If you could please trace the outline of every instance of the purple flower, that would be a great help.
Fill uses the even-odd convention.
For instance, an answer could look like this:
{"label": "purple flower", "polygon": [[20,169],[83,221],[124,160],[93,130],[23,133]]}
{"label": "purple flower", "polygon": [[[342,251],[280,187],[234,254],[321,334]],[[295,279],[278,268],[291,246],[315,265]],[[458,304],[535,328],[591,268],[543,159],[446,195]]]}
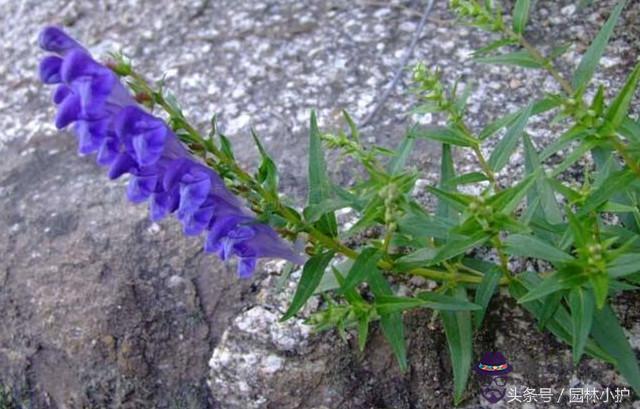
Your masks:
{"label": "purple flower", "polygon": [[148,201],[151,220],[157,221],[174,212],[186,235],[198,235],[206,232],[205,251],[217,253],[224,261],[234,257],[238,258],[238,274],[242,277],[249,277],[255,269],[257,258],[276,257],[299,263],[303,261],[269,226],[258,222],[249,211],[226,187],[221,177],[208,167],[196,161],[164,121],[148,113],[138,105],[113,71],[94,60],[85,48],[57,27],[47,27],[40,33],[39,42],[41,48],[55,54],[44,57],[39,66],[40,80],[46,84],[57,84],[52,98],[57,107],[55,125],[61,129],[71,125],[78,140],[78,150],[80,154],[96,153],[97,164],[109,166],[108,174],[109,178],[117,178],[124,174],[130,174],[127,196],[134,204]]}

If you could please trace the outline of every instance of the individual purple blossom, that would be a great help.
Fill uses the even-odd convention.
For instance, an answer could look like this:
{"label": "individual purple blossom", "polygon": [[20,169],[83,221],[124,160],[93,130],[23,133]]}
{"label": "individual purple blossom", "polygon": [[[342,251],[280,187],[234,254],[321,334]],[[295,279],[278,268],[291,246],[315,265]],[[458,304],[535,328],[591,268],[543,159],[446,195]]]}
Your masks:
{"label": "individual purple blossom", "polygon": [[55,123],[59,130],[71,125],[78,140],[78,152],[83,155],[95,153],[97,163],[109,167],[108,174],[109,178],[117,178],[124,174],[130,175],[126,196],[134,203],[149,202],[151,220],[157,221],[174,212],[187,236],[206,233],[205,251],[217,253],[224,261],[234,257],[238,259],[238,273],[240,277],[249,277],[255,269],[257,259],[264,257],[276,257],[299,263],[303,261],[268,225],[258,222],[244,205],[226,187],[221,177],[210,168],[195,160],[164,121],[150,114],[140,107],[112,70],[94,60],[86,49],[57,27],[47,27],[40,33],[39,44],[42,49],[54,53],[42,59],[38,70],[42,83],[57,85],[52,98],[57,107]]}

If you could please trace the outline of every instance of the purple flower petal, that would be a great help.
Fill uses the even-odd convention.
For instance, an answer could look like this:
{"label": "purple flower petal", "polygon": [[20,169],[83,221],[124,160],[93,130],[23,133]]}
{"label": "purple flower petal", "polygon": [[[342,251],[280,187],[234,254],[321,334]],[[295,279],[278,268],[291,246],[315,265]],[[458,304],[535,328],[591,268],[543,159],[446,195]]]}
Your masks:
{"label": "purple flower petal", "polygon": [[83,49],[83,47],[59,28],[54,26],[50,26],[45,28],[40,32],[38,40],[39,46],[44,50],[61,54],[76,48]]}
{"label": "purple flower petal", "polygon": [[102,142],[97,154],[96,160],[99,165],[108,165],[112,164],[118,154],[119,150],[119,143],[117,139],[113,137],[107,136]]}
{"label": "purple flower petal", "polygon": [[163,218],[168,214],[173,212],[177,209],[179,200],[179,196],[176,188],[172,191],[168,192],[164,191],[153,194],[150,202],[151,218],[153,221],[157,221]]}
{"label": "purple flower petal", "polygon": [[79,142],[78,151],[81,154],[89,154],[98,151],[101,147],[103,142],[106,137],[108,125],[108,120],[104,119],[100,119],[98,120],[78,120],[75,124],[75,132]]}
{"label": "purple flower petal", "polygon": [[39,67],[39,76],[41,81],[46,84],[57,84],[62,82],[60,71],[63,59],[57,56],[48,56],[41,60]]}
{"label": "purple flower petal", "polygon": [[111,164],[108,174],[109,179],[115,179],[126,173],[129,173],[133,170],[137,169],[137,164],[131,156],[126,153],[119,153]]}
{"label": "purple flower petal", "polygon": [[129,106],[122,109],[115,119],[115,129],[118,136],[123,142],[131,154],[133,155],[140,166],[148,166],[153,164],[159,160],[163,152],[166,139],[167,139],[169,132],[163,121],[134,106]]}
{"label": "purple flower petal", "polygon": [[237,273],[240,278],[246,279],[251,277],[256,267],[257,259],[254,257],[244,257],[239,259],[237,269]]}
{"label": "purple flower petal", "polygon": [[156,189],[158,182],[158,175],[154,173],[149,173],[151,174],[137,175],[133,176],[129,182],[127,191],[127,195],[130,201],[134,203],[140,203],[148,199]]}
{"label": "purple flower petal", "polygon": [[59,104],[70,95],[72,94],[72,90],[66,85],[62,84],[57,87],[56,88],[54,92],[52,97],[52,101],[56,104]]}
{"label": "purple flower petal", "polygon": [[81,109],[80,104],[80,99],[75,95],[71,94],[66,97],[58,106],[58,111],[56,115],[55,122],[56,127],[60,129],[64,128],[71,123],[77,120],[79,117]]}

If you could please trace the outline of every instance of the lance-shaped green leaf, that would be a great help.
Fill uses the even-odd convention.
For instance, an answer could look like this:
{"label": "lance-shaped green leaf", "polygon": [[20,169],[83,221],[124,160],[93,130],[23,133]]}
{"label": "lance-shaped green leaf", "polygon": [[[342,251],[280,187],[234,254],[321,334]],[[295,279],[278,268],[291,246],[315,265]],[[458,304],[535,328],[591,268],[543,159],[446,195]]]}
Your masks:
{"label": "lance-shaped green leaf", "polygon": [[[456,405],[462,401],[463,395],[466,388],[471,366],[472,354],[472,335],[471,315],[469,311],[442,311],[441,316],[442,322],[444,327],[452,365],[454,378],[454,402]],[[467,300],[466,290],[462,287],[456,287],[452,295],[461,300]]]}
{"label": "lance-shaped green leaf", "polygon": [[584,55],[571,81],[573,87],[577,89],[583,87],[590,81],[597,66],[605,50],[607,44],[613,32],[618,19],[627,1],[620,1],[611,14],[607,21],[602,27]]}
{"label": "lance-shaped green leaf", "polygon": [[558,165],[554,168],[550,175],[551,179],[556,177],[566,170],[585,155],[589,151],[598,145],[598,141],[594,140],[583,140],[579,146],[575,149]]}
{"label": "lance-shaped green leaf", "polygon": [[[369,309],[366,302],[358,291],[354,287],[344,291],[344,296],[351,306],[357,318],[358,324],[358,342],[359,350],[363,351],[366,345],[369,329],[370,313],[371,309]],[[332,266],[332,271],[335,278],[339,285],[344,288],[344,278],[338,269]]]}
{"label": "lance-shaped green leaf", "polygon": [[607,271],[610,276],[614,278],[620,278],[640,271],[640,253],[629,253],[627,254],[623,254],[612,261],[607,267]]}
{"label": "lance-shaped green leaf", "polygon": [[571,312],[573,327],[572,348],[574,365],[577,365],[582,355],[591,330],[594,311],[594,300],[592,294],[588,291],[581,287],[573,288],[569,293],[569,304]]}
{"label": "lance-shaped green leaf", "polygon": [[[403,314],[399,312],[380,315],[380,322],[383,333],[385,337],[391,346],[402,372],[407,370],[406,344],[404,333]],[[393,293],[388,283],[378,269],[374,269],[369,275],[368,280],[371,290],[376,298],[393,295]]]}
{"label": "lance-shaped green leaf", "polygon": [[529,257],[541,259],[553,262],[567,262],[573,260],[572,256],[541,240],[533,236],[529,235],[514,234],[507,237],[504,243],[506,252],[511,255],[516,256]]}
{"label": "lance-shaped green leaf", "polygon": [[463,298],[455,296],[442,294],[431,292],[421,292],[416,296],[425,302],[424,307],[442,311],[473,311],[482,309],[479,305],[468,301],[466,297]]}
{"label": "lance-shaped green leaf", "polygon": [[345,281],[342,286],[342,291],[348,290],[354,287],[366,279],[369,274],[375,269],[378,261],[382,255],[377,249],[369,247],[362,250],[354,262],[345,279]]}
{"label": "lance-shaped green leaf", "polygon": [[591,334],[601,348],[614,358],[616,367],[633,388],[636,394],[640,394],[640,369],[636,356],[629,343],[622,328],[619,323],[617,318],[611,307],[607,305],[603,308],[595,311]]}
{"label": "lance-shaped green leaf", "polygon": [[[450,192],[455,192],[456,188],[448,184],[449,181],[455,177],[455,171],[451,147],[449,144],[442,144],[441,166],[440,179],[440,187],[443,191]],[[457,214],[454,209],[450,208],[447,200],[439,199],[436,214],[440,218],[456,220]]]}
{"label": "lance-shaped green leaf", "polygon": [[[525,107],[516,111],[506,115],[492,122],[481,131],[478,139],[483,140],[491,136],[501,129],[513,123],[528,107]],[[562,101],[560,98],[548,97],[532,103],[532,115],[538,115],[554,108],[560,105]]]}
{"label": "lance-shaped green leaf", "polygon": [[525,68],[542,68],[542,65],[525,50],[492,56],[486,56],[475,58],[474,61],[481,63],[501,65],[510,65],[519,66]]}
{"label": "lance-shaped green leaf", "polygon": [[540,202],[540,208],[543,213],[546,220],[553,224],[562,223],[562,214],[552,189],[541,166],[539,157],[529,137],[525,134],[524,136],[525,168],[527,174],[532,174],[538,171],[538,176],[536,182],[536,189],[527,194],[528,207],[532,207],[534,201],[537,197]]}
{"label": "lance-shaped green leaf", "polygon": [[609,126],[614,130],[619,128],[628,114],[630,105],[640,80],[640,63],[638,63],[628,78],[624,86],[609,107],[605,116],[606,123],[605,126]]}
{"label": "lance-shaped green leaf", "polygon": [[[561,304],[545,326],[548,330],[561,340],[570,345],[572,342],[572,322],[571,317],[567,310]],[[540,284],[541,280],[534,272],[524,272],[509,283],[509,290],[512,296],[517,299],[521,299],[528,291]],[[591,355],[606,362],[614,363],[614,359],[594,342],[591,338],[586,343],[585,351]],[[543,300],[538,300],[522,303],[522,306],[540,321],[544,305]]]}
{"label": "lance-shaped green leaf", "polygon": [[221,133],[217,133],[220,140],[220,149],[223,154],[230,159],[235,160],[232,145],[228,138]]}
{"label": "lance-shaped green leaf", "polygon": [[277,168],[273,160],[268,154],[261,143],[255,131],[252,128],[251,132],[254,140],[257,146],[262,159],[261,163],[258,169],[257,179],[261,183],[265,185],[267,189],[274,194],[277,194],[278,186],[278,177]]}
{"label": "lance-shaped green leaf", "polygon": [[[333,197],[331,185],[327,175],[326,166],[322,145],[315,112],[312,111],[310,123],[309,153],[308,176],[308,206],[321,204],[324,200]],[[337,236],[337,225],[335,216],[333,212],[329,212],[318,220],[317,226],[322,232],[333,237]]]}
{"label": "lance-shaped green leaf", "polygon": [[458,193],[449,192],[432,186],[428,186],[427,189],[430,193],[434,194],[439,200],[439,202],[445,203],[452,208],[459,211],[464,211],[472,201],[472,197],[469,195]]}
{"label": "lance-shaped green leaf", "polygon": [[413,136],[413,129],[411,129],[405,137],[402,143],[394,153],[393,159],[389,163],[388,170],[391,176],[398,175],[403,170],[407,160],[412,150],[415,143],[415,139]]}
{"label": "lance-shaped green leaf", "polygon": [[614,173],[603,183],[601,187],[597,189],[589,195],[581,209],[577,214],[578,217],[582,217],[597,209],[612,197],[618,193],[627,189],[630,184],[635,181],[636,176],[631,170],[623,170]]}
{"label": "lance-shaped green leaf", "polygon": [[314,292],[320,282],[329,263],[333,259],[334,253],[330,251],[318,254],[310,258],[305,264],[292,301],[288,309],[280,321],[286,320],[294,316],[304,305]]}
{"label": "lance-shaped green leaf", "polygon": [[449,179],[443,186],[451,187],[452,188],[461,185],[473,184],[484,181],[488,181],[487,177],[484,173],[480,172],[469,172]]}
{"label": "lance-shaped green leaf", "polygon": [[412,268],[418,267],[431,264],[431,262],[434,258],[437,252],[437,249],[428,247],[426,248],[421,248],[413,252],[399,258],[395,261],[394,266],[400,271],[406,271]]}
{"label": "lance-shaped green leaf", "polygon": [[509,159],[515,150],[529,118],[531,115],[532,107],[530,104],[507,130],[504,136],[495,147],[489,159],[489,164],[494,171],[498,172],[508,163]]}
{"label": "lance-shaped green leaf", "polygon": [[313,223],[320,219],[323,215],[336,210],[351,206],[351,202],[339,197],[334,198],[328,198],[317,204],[306,207],[303,212],[306,220]]}
{"label": "lance-shaped green leaf", "polygon": [[515,33],[522,34],[526,25],[527,20],[529,15],[531,3],[530,0],[517,0],[514,7],[513,16],[513,30]]}
{"label": "lance-shaped green leaf", "polygon": [[412,213],[407,215],[398,221],[398,230],[402,233],[410,235],[416,238],[431,238],[444,239],[448,238],[449,230],[455,226],[450,220],[429,215],[417,213]]}
{"label": "lance-shaped green leaf", "polygon": [[476,330],[480,328],[484,318],[488,306],[491,299],[498,287],[500,279],[502,276],[502,271],[498,265],[480,260],[470,258],[463,260],[463,264],[476,270],[481,271],[484,275],[481,282],[475,292],[474,302],[481,307],[481,309],[473,312],[474,326]]}
{"label": "lance-shaped green leaf", "polygon": [[589,280],[591,284],[593,291],[597,308],[600,309],[605,305],[607,297],[609,293],[609,276],[603,272],[598,272],[600,273],[590,275]]}
{"label": "lance-shaped green leaf", "polygon": [[564,295],[563,292],[554,292],[545,297],[538,299],[542,303],[542,307],[538,318],[538,330],[543,331],[546,326],[556,313],[559,308]]}
{"label": "lance-shaped green leaf", "polygon": [[419,138],[428,139],[448,144],[466,147],[476,146],[477,141],[468,137],[462,132],[456,129],[447,127],[435,127],[433,128],[416,128],[412,129],[411,133],[414,137]]}
{"label": "lance-shaped green leaf", "polygon": [[476,58],[484,55],[490,52],[498,49],[504,46],[510,45],[514,45],[517,41],[513,39],[499,39],[481,48],[476,50],[472,53],[472,57]]}
{"label": "lance-shaped green leaf", "polygon": [[571,287],[572,285],[572,281],[562,274],[558,272],[554,272],[543,280],[539,285],[532,289],[522,298],[518,299],[518,303],[525,303],[539,299],[548,295]]}
{"label": "lance-shaped green leaf", "polygon": [[436,255],[430,264],[436,264],[462,254],[474,247],[480,245],[486,241],[489,237],[487,233],[483,231],[480,231],[469,237],[453,237],[439,249]]}
{"label": "lance-shaped green leaf", "polygon": [[504,214],[511,214],[529,191],[535,184],[538,173],[537,172],[527,176],[516,185],[501,191],[487,200],[487,204],[491,205],[495,209]]}
{"label": "lance-shaped green leaf", "polygon": [[587,131],[583,126],[579,125],[575,125],[564,133],[550,144],[543,149],[539,156],[541,161],[548,159],[552,155],[559,152],[571,143],[571,141],[576,140],[582,138],[587,135]]}

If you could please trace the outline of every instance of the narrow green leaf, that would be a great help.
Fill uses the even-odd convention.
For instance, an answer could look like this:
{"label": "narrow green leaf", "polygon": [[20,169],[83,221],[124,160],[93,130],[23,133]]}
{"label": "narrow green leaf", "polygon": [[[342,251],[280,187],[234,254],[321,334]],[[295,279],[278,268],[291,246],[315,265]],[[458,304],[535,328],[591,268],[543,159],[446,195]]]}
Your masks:
{"label": "narrow green leaf", "polygon": [[589,278],[593,291],[597,308],[600,309],[605,305],[606,301],[609,291],[609,275],[602,273],[594,274],[589,277]]}
{"label": "narrow green leaf", "polygon": [[591,331],[594,309],[594,302],[593,297],[590,292],[580,287],[571,290],[569,294],[569,304],[571,312],[573,327],[572,348],[574,365],[577,365],[583,353],[588,338]]}
{"label": "narrow green leaf", "polygon": [[579,139],[587,135],[586,129],[582,126],[576,125],[565,132],[559,137],[549,145],[544,148],[540,154],[540,160],[543,161],[547,159],[554,154],[559,152],[571,143],[571,141]]}
{"label": "narrow green leaf", "polygon": [[377,296],[374,305],[379,314],[383,315],[395,313],[399,313],[406,310],[424,306],[426,302],[420,299],[411,297],[387,295],[389,296]]}
{"label": "narrow green leaf", "polygon": [[581,159],[585,154],[598,144],[598,142],[593,140],[589,141],[583,140],[581,144],[568,155],[566,157],[561,163],[554,168],[550,175],[551,178],[555,178],[566,170],[571,166],[577,161]]}
{"label": "narrow green leaf", "polygon": [[405,271],[412,268],[430,264],[430,263],[434,258],[438,250],[434,248],[420,248],[420,249],[399,258],[395,262],[395,267],[400,271]]}
{"label": "narrow green leaf", "polygon": [[544,329],[559,309],[562,298],[563,300],[564,293],[563,291],[559,291],[550,294],[538,300],[542,303],[542,307],[538,319],[538,329],[542,332]]}
{"label": "narrow green leaf", "polygon": [[473,52],[472,57],[476,58],[484,55],[490,52],[498,49],[504,46],[514,44],[514,39],[501,39],[493,42],[486,46],[476,50]]}
{"label": "narrow green leaf", "polygon": [[517,300],[520,304],[529,302],[546,296],[550,294],[570,287],[570,283],[565,279],[558,273],[554,272],[543,280],[539,285],[531,290],[523,297]]}
{"label": "narrow green leaf", "polygon": [[389,173],[393,176],[397,175],[403,170],[407,160],[412,150],[415,143],[415,139],[412,134],[412,130],[410,130],[403,140],[402,144],[397,149],[393,158],[388,165],[388,169]]}
{"label": "narrow green leaf", "polygon": [[431,292],[421,292],[416,296],[425,302],[424,307],[442,311],[474,311],[482,309],[479,305],[468,301],[466,297],[462,298],[454,296],[447,295]]}
{"label": "narrow green leaf", "polygon": [[627,253],[629,254],[624,254],[617,258],[612,262],[608,265],[607,270],[610,276],[614,278],[620,278],[640,271],[640,253]]}
{"label": "narrow green leaf", "polygon": [[522,34],[526,25],[530,10],[530,0],[517,0],[514,7],[513,16],[513,30],[515,33]]}
{"label": "narrow green leaf", "polygon": [[494,171],[498,172],[508,163],[509,159],[517,147],[518,142],[531,115],[532,107],[530,104],[507,131],[503,138],[499,142],[496,146],[489,159],[489,164]]}
{"label": "narrow green leaf", "polygon": [[616,367],[633,388],[636,394],[640,394],[640,370],[636,356],[628,341],[622,328],[619,323],[617,318],[611,307],[607,305],[603,308],[595,311],[594,320],[592,325],[591,334],[604,351],[614,358]]}
{"label": "narrow green leaf", "polygon": [[474,140],[469,138],[460,131],[452,128],[442,127],[434,128],[414,128],[411,132],[412,135],[417,138],[428,139],[448,144],[466,147],[474,146],[477,142]]}
{"label": "narrow green leaf", "polygon": [[[427,189],[428,191],[438,197],[439,202],[445,202],[449,206],[459,211],[464,211],[471,202],[471,196],[459,193],[454,193],[443,190],[432,186],[428,186]],[[442,214],[441,217],[445,217]]]}
{"label": "narrow green leaf", "polygon": [[496,265],[490,265],[489,267],[482,270],[484,274],[482,280],[475,293],[475,303],[481,306],[481,309],[473,313],[474,323],[476,330],[481,327],[489,303],[493,295],[497,290],[502,273],[501,269]]}
{"label": "narrow green leaf", "polygon": [[342,198],[328,198],[317,204],[306,207],[303,212],[306,220],[313,223],[320,219],[324,214],[340,209],[351,206],[350,202]]}
{"label": "narrow green leaf", "polygon": [[453,187],[461,185],[473,184],[484,181],[488,180],[487,176],[481,172],[469,172],[471,173],[466,173],[452,178],[447,181],[445,185],[448,186]]}
{"label": "narrow green leaf", "polygon": [[[551,319],[546,323],[545,327],[559,339],[571,346],[572,340],[572,321],[569,313],[561,304]],[[522,298],[528,291],[540,284],[541,280],[534,272],[524,272],[509,283],[509,290],[512,296],[517,299]],[[614,359],[601,348],[590,338],[586,343],[585,351],[591,355],[606,362],[614,363]],[[543,301],[538,300],[522,303],[522,306],[540,321],[544,305]]]}
{"label": "narrow green leaf", "polygon": [[311,296],[322,279],[325,270],[335,253],[329,251],[311,257],[305,264],[292,301],[288,309],[280,321],[284,321],[294,316],[304,305]]}
{"label": "narrow green leaf", "polygon": [[494,209],[498,210],[503,214],[508,215],[512,213],[528,192],[535,184],[537,176],[538,174],[534,173],[527,176],[517,184],[501,191],[487,200],[487,203],[494,207]]}
{"label": "narrow green leaf", "polygon": [[[455,177],[455,171],[451,146],[443,143],[442,148],[441,162],[440,181],[439,186],[443,191],[454,192],[456,191],[455,187],[451,187],[448,183],[451,179]],[[450,208],[448,202],[442,198],[439,198],[436,213],[437,217],[456,220],[457,214],[454,209]]]}
{"label": "narrow green leaf", "polygon": [[605,126],[610,126],[613,130],[617,129],[621,126],[629,111],[630,105],[635,94],[640,78],[640,63],[638,63],[628,78],[623,88],[611,104],[605,116],[606,123]]}
{"label": "narrow green leaf", "polygon": [[619,2],[611,14],[607,21],[602,27],[582,58],[580,63],[571,81],[573,88],[580,88],[584,86],[590,81],[597,66],[604,52],[609,39],[613,33],[615,26],[623,8],[626,4],[626,0]]}
{"label": "narrow green leaf", "polygon": [[[381,328],[385,337],[391,346],[398,362],[400,368],[403,372],[407,370],[406,343],[404,333],[403,317],[402,313],[397,312],[389,314],[381,314],[380,319]],[[388,283],[379,270],[375,269],[370,274],[368,280],[371,290],[376,298],[384,296],[392,295],[393,293]]]}
{"label": "narrow green leaf", "polygon": [[436,264],[459,255],[485,242],[488,238],[487,232],[480,231],[470,237],[458,238],[453,238],[438,250],[436,257],[432,260],[431,264]]}
{"label": "narrow green leaf", "polygon": [[507,253],[514,256],[518,256],[536,258],[554,262],[567,262],[573,260],[572,256],[541,240],[533,236],[516,234],[508,236],[505,242],[506,247],[505,249]]}
{"label": "narrow green leaf", "polygon": [[[315,112],[313,110],[311,114],[310,125],[309,154],[308,175],[308,205],[317,205],[321,203],[325,200],[332,197],[332,191],[330,182],[327,175],[326,166],[322,145]],[[337,225],[334,213],[330,212],[320,218],[317,224],[319,229],[323,232],[333,237],[337,236]]]}
{"label": "narrow green leaf", "polygon": [[366,278],[373,270],[377,268],[376,265],[382,254],[377,249],[369,247],[362,250],[354,262],[342,286],[342,291],[350,289],[366,279]]}
{"label": "narrow green leaf", "polygon": [[578,217],[582,217],[595,210],[616,194],[627,189],[630,184],[636,180],[636,175],[629,170],[622,170],[611,175],[602,186],[590,194],[577,214]]}
{"label": "narrow green leaf", "polygon": [[553,224],[561,223],[563,219],[561,210],[558,204],[552,189],[548,181],[544,172],[541,168],[539,157],[529,137],[525,133],[524,137],[525,163],[526,174],[531,174],[537,171],[539,174],[536,181],[536,190],[527,195],[528,201],[528,207],[531,207],[536,197],[540,199],[540,208],[543,213],[546,220]]}
{"label": "narrow green leaf", "polygon": [[228,138],[221,133],[218,133],[218,134],[220,141],[220,148],[224,155],[231,159],[235,159],[232,147],[232,145]]}
{"label": "narrow green leaf", "polygon": [[[463,395],[466,388],[471,366],[472,354],[472,335],[471,316],[469,311],[460,311],[456,312],[448,311],[441,311],[441,317],[447,340],[454,377],[454,403],[457,405],[462,401]],[[452,295],[461,300],[467,300],[466,290],[462,287],[457,287]]]}
{"label": "narrow green leaf", "polygon": [[251,133],[253,138],[257,146],[262,159],[261,163],[258,169],[258,173],[257,178],[260,183],[263,183],[270,192],[277,194],[278,186],[278,177],[277,168],[273,160],[268,154],[261,143],[256,132],[252,128]]}
{"label": "narrow green leaf", "polygon": [[[481,131],[478,139],[483,140],[491,136],[501,129],[513,123],[522,113],[527,107],[525,107],[500,118],[492,122]],[[553,109],[561,104],[561,99],[557,98],[544,98],[533,103],[532,115],[537,115]]]}
{"label": "narrow green leaf", "polygon": [[480,63],[504,65],[513,65],[525,68],[542,68],[542,65],[537,61],[525,50],[521,50],[506,54],[502,54],[493,56],[486,56],[475,58],[475,61]]}

